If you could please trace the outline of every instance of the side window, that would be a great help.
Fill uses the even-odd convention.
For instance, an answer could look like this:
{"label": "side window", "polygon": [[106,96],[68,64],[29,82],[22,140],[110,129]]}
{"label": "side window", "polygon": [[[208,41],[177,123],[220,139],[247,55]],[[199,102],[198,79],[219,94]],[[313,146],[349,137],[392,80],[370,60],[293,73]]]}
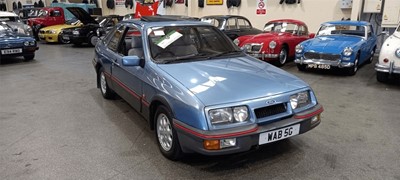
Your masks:
{"label": "side window", "polygon": [[367,37],[371,37],[373,33],[372,30],[371,26],[367,26]]}
{"label": "side window", "polygon": [[61,16],[61,15],[60,11],[56,10],[53,12],[53,16],[56,17]]}
{"label": "side window", "polygon": [[118,52],[123,55],[126,56],[137,56],[140,58],[144,58],[143,44],[142,41],[142,35],[139,29],[135,27],[127,27],[127,29],[125,31],[126,33],[121,43],[121,47]]}
{"label": "side window", "polygon": [[251,28],[250,24],[247,20],[243,19],[238,19],[238,25],[240,29],[250,29]]}
{"label": "side window", "polygon": [[308,31],[306,27],[304,26],[299,26],[298,36],[299,35],[300,36],[304,36],[308,35]]}
{"label": "side window", "polygon": [[227,20],[226,29],[226,30],[230,30],[237,29],[236,20],[236,18],[230,18]]}
{"label": "side window", "polygon": [[125,27],[126,26],[121,26],[117,28],[115,32],[114,32],[110,38],[111,38],[107,46],[108,46],[109,49],[117,53],[118,53],[118,49],[120,42],[121,39],[124,33]]}

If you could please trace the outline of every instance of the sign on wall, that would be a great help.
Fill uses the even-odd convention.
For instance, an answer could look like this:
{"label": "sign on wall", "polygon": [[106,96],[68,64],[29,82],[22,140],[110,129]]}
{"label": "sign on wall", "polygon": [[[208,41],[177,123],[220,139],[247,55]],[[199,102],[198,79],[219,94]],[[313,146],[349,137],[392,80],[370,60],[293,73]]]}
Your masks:
{"label": "sign on wall", "polygon": [[208,5],[222,5],[223,4],[223,0],[207,0],[206,3]]}
{"label": "sign on wall", "polygon": [[125,6],[125,0],[115,0],[115,5],[118,6]]}
{"label": "sign on wall", "polygon": [[256,13],[258,15],[266,15],[266,5],[267,1],[266,3],[267,0],[257,0]]}
{"label": "sign on wall", "polygon": [[176,5],[177,4],[181,4],[184,3],[184,0],[175,0]]}

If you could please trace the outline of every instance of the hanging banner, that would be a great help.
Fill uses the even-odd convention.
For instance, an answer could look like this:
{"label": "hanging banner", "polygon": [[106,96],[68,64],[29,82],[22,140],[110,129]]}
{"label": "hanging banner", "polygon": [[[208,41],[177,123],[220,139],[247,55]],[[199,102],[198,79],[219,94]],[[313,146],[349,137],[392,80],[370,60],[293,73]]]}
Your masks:
{"label": "hanging banner", "polygon": [[184,0],[175,0],[175,3],[178,4],[183,4],[184,2]]}
{"label": "hanging banner", "polygon": [[115,0],[115,5],[118,6],[125,6],[125,0]]}
{"label": "hanging banner", "polygon": [[266,4],[268,2],[266,2],[267,0],[257,0],[256,13],[258,15],[266,15],[266,10],[267,12],[266,8]]}

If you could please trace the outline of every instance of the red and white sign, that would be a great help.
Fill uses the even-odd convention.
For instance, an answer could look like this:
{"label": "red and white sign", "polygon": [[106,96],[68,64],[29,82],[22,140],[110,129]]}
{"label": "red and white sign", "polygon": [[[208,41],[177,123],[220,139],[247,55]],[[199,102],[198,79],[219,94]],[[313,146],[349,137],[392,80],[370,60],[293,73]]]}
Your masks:
{"label": "red and white sign", "polygon": [[158,5],[159,3],[158,1],[150,5],[143,5],[137,1],[136,0],[135,17],[135,18],[139,18],[143,16],[152,16],[157,14]]}
{"label": "red and white sign", "polygon": [[266,1],[268,0],[257,0],[256,13],[258,15],[265,15],[267,10],[266,11],[266,6],[267,2]]}

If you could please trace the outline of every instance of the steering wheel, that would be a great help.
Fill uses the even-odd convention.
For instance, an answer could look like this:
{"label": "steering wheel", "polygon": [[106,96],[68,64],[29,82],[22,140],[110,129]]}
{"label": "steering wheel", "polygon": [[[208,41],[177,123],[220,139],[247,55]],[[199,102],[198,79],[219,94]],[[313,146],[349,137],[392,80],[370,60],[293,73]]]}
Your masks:
{"label": "steering wheel", "polygon": [[163,54],[168,54],[174,56],[176,56],[174,52],[173,54],[173,52],[168,50],[163,50],[165,51],[162,51],[158,53],[153,57],[156,58]]}

